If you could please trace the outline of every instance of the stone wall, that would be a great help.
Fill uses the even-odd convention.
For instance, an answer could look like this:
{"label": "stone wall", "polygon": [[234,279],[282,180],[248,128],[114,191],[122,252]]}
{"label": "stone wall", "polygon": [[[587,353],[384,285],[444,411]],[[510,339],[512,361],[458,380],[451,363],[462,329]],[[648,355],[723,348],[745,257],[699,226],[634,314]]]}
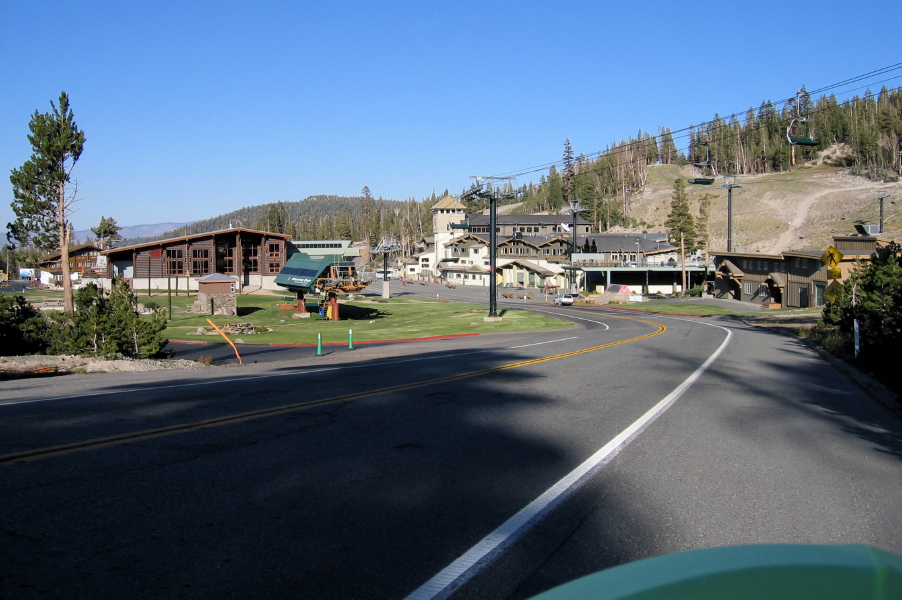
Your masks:
{"label": "stone wall", "polygon": [[197,299],[192,306],[191,312],[202,314],[206,314],[228,316],[237,316],[237,294],[227,292],[214,294],[199,293]]}

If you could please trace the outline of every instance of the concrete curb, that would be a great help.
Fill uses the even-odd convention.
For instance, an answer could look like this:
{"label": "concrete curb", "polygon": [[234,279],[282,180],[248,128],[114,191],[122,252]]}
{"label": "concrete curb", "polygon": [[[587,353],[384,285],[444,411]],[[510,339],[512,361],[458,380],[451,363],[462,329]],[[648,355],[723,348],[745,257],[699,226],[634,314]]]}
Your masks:
{"label": "concrete curb", "polygon": [[847,377],[866,393],[897,415],[902,416],[902,404],[898,395],[885,385],[846,362],[830,353],[807,339],[796,335],[791,336],[820,356],[832,366]]}

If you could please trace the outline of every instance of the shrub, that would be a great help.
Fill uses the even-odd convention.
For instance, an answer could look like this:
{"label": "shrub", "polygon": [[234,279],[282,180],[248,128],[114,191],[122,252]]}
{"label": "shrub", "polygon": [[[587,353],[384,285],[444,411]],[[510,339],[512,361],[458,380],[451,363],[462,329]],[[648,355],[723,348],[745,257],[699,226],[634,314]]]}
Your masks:
{"label": "shrub", "polygon": [[855,320],[859,322],[860,340],[860,365],[872,372],[882,374],[888,384],[896,389],[902,389],[902,379],[898,371],[898,364],[902,357],[902,263],[902,247],[894,241],[874,252],[870,261],[855,269],[847,281],[840,286],[838,292],[824,307],[822,319],[824,328],[844,334],[848,340],[852,338]]}
{"label": "shrub", "polygon": [[112,287],[108,295],[93,283],[78,290],[74,298],[75,311],[70,313],[58,313],[54,315],[50,336],[50,345],[52,352],[60,354],[79,354],[86,353],[107,358],[125,357],[130,358],[143,358],[158,355],[167,341],[162,337],[166,326],[165,318],[159,311],[145,319],[136,312],[137,299],[124,280],[118,278],[113,280]]}
{"label": "shrub", "polygon": [[7,356],[44,353],[48,347],[47,338],[48,325],[42,314],[30,304],[26,300],[24,296],[13,296],[5,294],[0,294],[0,356]]}

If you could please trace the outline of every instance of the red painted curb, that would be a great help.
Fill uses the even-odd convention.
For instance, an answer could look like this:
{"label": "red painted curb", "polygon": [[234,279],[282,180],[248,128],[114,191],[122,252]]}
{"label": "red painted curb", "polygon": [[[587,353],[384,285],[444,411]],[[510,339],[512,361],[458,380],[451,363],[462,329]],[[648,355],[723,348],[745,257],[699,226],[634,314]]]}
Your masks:
{"label": "red painted curb", "polygon": [[[392,343],[402,343],[431,340],[455,338],[476,336],[481,335],[478,333],[467,333],[463,334],[454,334],[416,338],[403,339],[379,340],[355,341],[353,345]],[[309,344],[268,344],[267,347],[316,347],[317,343]],[[346,346],[347,342],[333,342],[331,343],[324,343],[323,346]]]}
{"label": "red painted curb", "polygon": [[[354,341],[355,345],[383,343],[402,343],[442,339],[478,336],[481,334],[475,333],[453,334],[404,339],[380,340]],[[293,344],[286,343],[282,344],[256,344],[269,347],[316,347],[317,343],[299,344]],[[168,340],[168,343],[175,344],[204,345],[209,345],[211,342],[201,341]],[[347,342],[333,342],[331,343],[324,343],[323,346],[346,346]],[[244,345],[256,345],[250,343]]]}

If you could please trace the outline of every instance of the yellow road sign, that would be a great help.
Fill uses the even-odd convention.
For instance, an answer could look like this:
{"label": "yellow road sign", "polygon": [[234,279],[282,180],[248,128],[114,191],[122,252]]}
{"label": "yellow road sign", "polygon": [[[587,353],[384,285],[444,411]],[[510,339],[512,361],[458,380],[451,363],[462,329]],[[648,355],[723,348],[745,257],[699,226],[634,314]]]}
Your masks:
{"label": "yellow road sign", "polygon": [[835,248],[831,246],[825,252],[822,256],[821,259],[824,264],[830,268],[834,268],[838,266],[844,255]]}
{"label": "yellow road sign", "polygon": [[837,280],[842,278],[842,274],[841,269],[837,268],[827,268],[827,275],[828,279]]}
{"label": "yellow road sign", "polygon": [[841,284],[837,281],[833,281],[828,285],[823,294],[825,298],[829,301],[834,302],[838,299],[841,289]]}

